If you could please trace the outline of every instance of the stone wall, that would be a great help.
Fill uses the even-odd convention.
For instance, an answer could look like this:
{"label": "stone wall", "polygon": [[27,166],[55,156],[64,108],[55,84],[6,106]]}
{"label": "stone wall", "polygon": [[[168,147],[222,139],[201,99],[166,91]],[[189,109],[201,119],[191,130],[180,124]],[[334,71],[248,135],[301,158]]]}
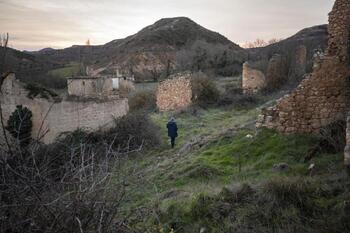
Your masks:
{"label": "stone wall", "polygon": [[107,96],[112,95],[114,91],[113,88],[113,82],[111,77],[74,77],[76,78],[71,78],[67,80],[68,88],[68,94],[72,96],[77,96],[86,98],[91,97],[96,97]]}
{"label": "stone wall", "polygon": [[93,101],[94,100],[84,101],[75,101],[65,100],[58,102],[41,98],[37,98],[31,99],[27,97],[28,92],[18,80],[16,80],[13,74],[6,78],[2,86],[2,94],[0,97],[3,109],[3,115],[6,123],[10,115],[15,109],[17,105],[22,105],[30,109],[33,114],[33,126],[32,137],[35,139],[39,139],[45,143],[50,143],[63,132],[68,132],[73,131],[79,128],[84,128],[88,130],[107,129],[113,125],[113,118],[125,115],[128,111],[128,104],[127,99],[113,98],[105,100]]}
{"label": "stone wall", "polygon": [[350,173],[350,112],[347,117],[347,121],[346,138],[346,146],[344,152],[344,163]]}
{"label": "stone wall", "polygon": [[348,41],[348,30],[350,26],[350,1],[346,0],[336,0],[334,7],[329,18],[329,30],[330,36],[328,48],[324,57],[319,60],[319,64],[314,66],[314,70],[309,76],[305,78],[297,88],[289,94],[277,101],[276,106],[263,110],[262,115],[260,115],[257,123],[257,127],[265,126],[271,128],[275,128],[282,132],[290,133],[295,132],[317,133],[321,127],[325,126],[334,121],[340,119],[344,120],[349,106],[350,99],[349,90],[350,69],[346,61],[346,52],[349,45],[345,42]]}
{"label": "stone wall", "polygon": [[157,90],[157,106],[160,111],[171,111],[180,109],[189,106],[192,102],[191,74],[187,73],[183,74],[173,75],[166,80],[160,83]]}
{"label": "stone wall", "polygon": [[305,45],[300,45],[296,48],[295,55],[295,59],[294,72],[296,77],[301,77],[306,73],[307,57],[307,49]]}
{"label": "stone wall", "polygon": [[279,54],[274,54],[269,61],[266,75],[267,85],[269,89],[274,90],[282,85],[286,80],[288,75],[288,71],[286,68],[286,62],[285,57]]}
{"label": "stone wall", "polygon": [[265,76],[263,72],[250,66],[249,62],[245,62],[243,65],[242,80],[242,84],[243,92],[248,94],[251,93],[255,93],[262,89],[266,86],[266,80]]}

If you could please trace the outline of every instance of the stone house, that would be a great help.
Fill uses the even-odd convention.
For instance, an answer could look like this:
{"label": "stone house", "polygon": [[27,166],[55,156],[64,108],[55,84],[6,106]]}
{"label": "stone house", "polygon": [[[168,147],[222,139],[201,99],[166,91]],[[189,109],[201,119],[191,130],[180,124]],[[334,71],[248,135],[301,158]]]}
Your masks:
{"label": "stone house", "polygon": [[71,96],[75,96],[85,98],[97,98],[113,96],[113,95],[126,94],[135,89],[134,83],[134,79],[132,77],[118,76],[79,76],[75,77],[67,78],[68,94]]}

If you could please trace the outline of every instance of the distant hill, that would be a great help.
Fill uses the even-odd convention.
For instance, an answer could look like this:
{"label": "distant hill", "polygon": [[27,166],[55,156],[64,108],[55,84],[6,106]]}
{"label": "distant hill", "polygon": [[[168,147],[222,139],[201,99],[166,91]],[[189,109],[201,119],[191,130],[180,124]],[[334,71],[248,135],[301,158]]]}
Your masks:
{"label": "distant hill", "polygon": [[[303,29],[294,35],[277,43],[264,47],[259,48],[247,49],[248,53],[248,58],[252,63],[256,62],[257,66],[263,71],[266,71],[267,62],[271,59],[274,54],[279,54],[284,56],[288,62],[288,65],[290,69],[293,69],[293,65],[296,60],[296,51],[298,47],[302,45],[306,47],[307,54],[306,63],[307,61],[306,72],[310,72],[312,68],[313,62],[313,58],[314,54],[318,51],[325,51],[327,46],[328,38],[328,32],[327,25],[319,25]],[[293,77],[293,71],[289,70],[289,79],[299,79],[302,77]],[[301,81],[299,80],[288,80],[293,82],[296,81]]]}
{"label": "distant hill", "polygon": [[[193,64],[191,68],[203,70],[210,69],[219,67],[224,69],[231,65],[231,72],[240,72],[240,66],[247,56],[245,50],[218,33],[208,30],[186,17],[178,17],[161,19],[152,25],[145,28],[136,34],[123,39],[114,40],[104,45],[98,46],[73,46],[69,48],[59,50],[45,49],[32,54],[63,64],[80,61],[97,69],[104,68],[104,72],[108,73],[115,72],[116,67],[120,67],[124,72],[129,72],[135,74],[136,78],[140,80],[154,78],[178,68],[182,69],[181,62],[188,64],[188,62],[180,61],[186,52],[187,58],[192,57],[192,60],[201,60],[201,64]],[[223,56],[220,64],[215,64],[220,57]],[[208,58],[211,54],[213,58]]]}
{"label": "distant hill", "polygon": [[[76,45],[63,49],[46,48],[36,52],[21,52],[10,48],[7,58],[7,67],[19,74],[29,76],[40,74],[69,74],[68,70],[76,70],[77,64],[81,63],[104,73],[115,73],[117,68],[126,73],[133,73],[138,81],[163,78],[176,71],[187,70],[197,71],[199,70],[217,75],[227,76],[241,73],[242,63],[248,59],[254,61],[271,58],[273,54],[278,53],[291,54],[300,43],[306,45],[308,50],[308,61],[312,60],[313,51],[317,49],[324,49],[327,41],[327,25],[321,25],[305,29],[290,38],[263,48],[249,49],[243,49],[220,34],[209,30],[199,25],[190,19],[185,17],[162,19],[127,38],[114,40],[104,45],[92,46],[82,46]],[[58,68],[57,72],[50,72]]]}

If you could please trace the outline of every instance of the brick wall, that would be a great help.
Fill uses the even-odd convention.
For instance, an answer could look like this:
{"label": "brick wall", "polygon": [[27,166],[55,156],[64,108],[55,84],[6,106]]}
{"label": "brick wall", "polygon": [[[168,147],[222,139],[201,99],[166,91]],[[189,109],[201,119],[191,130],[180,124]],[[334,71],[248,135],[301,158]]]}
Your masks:
{"label": "brick wall", "polygon": [[27,96],[28,91],[24,89],[21,83],[15,79],[14,75],[10,75],[10,77],[6,78],[2,86],[2,94],[0,97],[3,109],[3,114],[6,122],[10,115],[15,109],[17,105],[22,105],[27,107],[33,112],[33,125],[32,138],[40,138],[45,143],[52,143],[56,137],[63,132],[68,132],[73,131],[79,128],[84,128],[88,130],[107,129],[112,126],[114,117],[119,117],[125,115],[128,111],[128,103],[126,99],[115,98],[97,101],[90,100],[88,101],[72,101],[66,100],[56,103],[52,100],[40,98],[29,99]]}
{"label": "brick wall", "polygon": [[328,48],[325,56],[319,60],[319,64],[315,65],[312,73],[306,77],[296,89],[289,94],[278,100],[276,106],[264,109],[257,122],[257,127],[265,126],[269,128],[274,128],[286,133],[298,132],[317,133],[321,127],[328,125],[330,123],[339,119],[345,119],[349,106],[350,99],[349,90],[350,69],[346,61],[346,52],[349,45],[347,44],[348,38],[348,29],[350,26],[350,1],[346,0],[336,0],[334,7],[329,18],[329,30],[330,36]]}

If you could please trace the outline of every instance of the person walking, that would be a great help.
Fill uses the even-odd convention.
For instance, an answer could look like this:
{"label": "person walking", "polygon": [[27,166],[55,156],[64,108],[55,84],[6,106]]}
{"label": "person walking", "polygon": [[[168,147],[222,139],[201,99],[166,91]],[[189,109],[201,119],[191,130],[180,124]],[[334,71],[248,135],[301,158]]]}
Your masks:
{"label": "person walking", "polygon": [[178,129],[175,118],[173,117],[172,116],[167,124],[168,134],[169,138],[170,136],[171,142],[171,147],[174,148],[175,144],[175,140],[178,135],[177,130],[178,132]]}

